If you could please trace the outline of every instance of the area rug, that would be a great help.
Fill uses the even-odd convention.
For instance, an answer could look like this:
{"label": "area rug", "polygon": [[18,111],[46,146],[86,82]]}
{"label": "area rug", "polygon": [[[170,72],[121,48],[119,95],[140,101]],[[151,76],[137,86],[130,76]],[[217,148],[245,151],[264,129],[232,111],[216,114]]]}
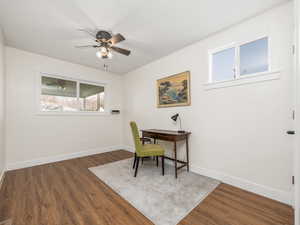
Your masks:
{"label": "area rug", "polygon": [[145,161],[144,164],[140,164],[139,170],[136,178],[133,177],[134,170],[132,169],[133,159],[127,159],[103,165],[97,167],[89,168],[96,176],[109,186],[155,224],[158,225],[176,225],[206,197],[210,193],[218,186],[220,182],[216,180],[190,172],[184,170],[178,174],[178,179],[174,179],[174,166],[165,163],[165,176],[161,176],[161,166],[158,168],[155,161],[149,160]]}

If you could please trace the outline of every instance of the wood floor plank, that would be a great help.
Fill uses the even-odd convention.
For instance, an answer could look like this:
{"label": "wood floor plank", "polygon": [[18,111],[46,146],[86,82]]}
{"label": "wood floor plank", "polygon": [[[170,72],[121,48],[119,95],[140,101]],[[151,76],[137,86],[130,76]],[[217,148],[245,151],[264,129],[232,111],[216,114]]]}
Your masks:
{"label": "wood floor plank", "polygon": [[[9,219],[13,219],[13,225],[127,225],[153,225],[153,223],[145,217],[131,205],[89,171],[88,168],[132,157],[132,153],[122,150],[110,152],[28,168],[7,172],[0,193],[0,222]],[[178,224],[183,225],[293,225],[293,209],[289,206],[254,194],[226,184],[222,184]]]}

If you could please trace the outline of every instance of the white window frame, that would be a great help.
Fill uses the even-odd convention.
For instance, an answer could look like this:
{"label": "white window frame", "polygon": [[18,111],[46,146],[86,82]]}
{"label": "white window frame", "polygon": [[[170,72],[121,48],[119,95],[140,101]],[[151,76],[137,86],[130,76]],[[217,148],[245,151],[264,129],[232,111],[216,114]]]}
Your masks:
{"label": "white window frame", "polygon": [[[266,35],[264,35],[252,39],[247,41],[239,42],[235,42],[228,45],[226,45],[222,47],[214,49],[208,51],[209,59],[209,77],[208,82],[206,85],[214,84],[218,84],[222,83],[231,82],[243,79],[252,79],[256,82],[260,80],[261,79],[254,79],[252,78],[263,77],[263,81],[267,80],[266,79],[265,75],[279,74],[278,73],[279,71],[272,70],[271,61],[271,41],[270,36]],[[243,45],[263,39],[264,38],[268,38],[268,70],[263,72],[255,73],[250,74],[240,75],[240,47]],[[233,79],[231,79],[220,81],[214,81],[213,78],[213,55],[221,51],[223,51],[231,48],[235,48],[235,75]],[[238,85],[242,84],[238,81]],[[273,80],[274,76],[272,76]],[[233,86],[232,84],[229,86]],[[218,85],[221,86],[223,85]]]}
{"label": "white window frame", "polygon": [[[109,109],[107,108],[109,99],[109,83],[105,81],[102,82],[79,79],[74,78],[70,76],[59,75],[51,73],[41,72],[39,72],[37,76],[36,95],[37,97],[36,101],[37,109],[37,115],[95,115],[110,115],[109,113]],[[41,89],[42,91],[41,87],[42,77],[45,76],[53,78],[62,79],[76,82],[76,86],[77,90],[76,93],[76,97],[79,101],[80,83],[93,85],[102,86],[104,87],[104,110],[103,112],[95,111],[79,111],[67,111],[42,111],[40,105]]]}

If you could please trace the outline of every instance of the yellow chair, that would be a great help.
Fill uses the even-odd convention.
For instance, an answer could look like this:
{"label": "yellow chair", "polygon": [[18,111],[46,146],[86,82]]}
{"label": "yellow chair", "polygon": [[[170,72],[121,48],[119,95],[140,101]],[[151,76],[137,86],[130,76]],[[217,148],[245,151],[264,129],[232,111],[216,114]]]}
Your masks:
{"label": "yellow chair", "polygon": [[162,163],[162,175],[164,175],[164,155],[165,151],[160,145],[156,144],[146,144],[144,145],[141,143],[138,129],[136,123],[132,121],[130,124],[134,141],[135,145],[135,153],[133,169],[135,169],[135,172],[134,177],[138,176],[137,175],[139,163],[140,158],[153,156],[159,158],[157,157],[161,157]]}

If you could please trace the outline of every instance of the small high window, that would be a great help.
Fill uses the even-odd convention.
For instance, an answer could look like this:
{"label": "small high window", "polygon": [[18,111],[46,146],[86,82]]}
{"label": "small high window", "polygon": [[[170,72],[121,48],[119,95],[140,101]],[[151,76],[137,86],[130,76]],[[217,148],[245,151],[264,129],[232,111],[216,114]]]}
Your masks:
{"label": "small high window", "polygon": [[268,71],[269,66],[268,63],[268,38],[264,38],[248,43],[244,44],[240,46],[240,74],[241,76],[251,74],[259,73]]}
{"label": "small high window", "polygon": [[231,80],[239,79],[241,77],[268,72],[269,72],[270,68],[269,61],[269,41],[268,36],[260,39],[245,43],[239,44],[234,44],[226,48],[221,49],[210,52],[210,82],[226,81]]}
{"label": "small high window", "polygon": [[234,79],[235,75],[235,48],[229,48],[224,50],[217,52],[212,55],[212,76],[214,80],[215,81],[219,81],[230,80]]}

